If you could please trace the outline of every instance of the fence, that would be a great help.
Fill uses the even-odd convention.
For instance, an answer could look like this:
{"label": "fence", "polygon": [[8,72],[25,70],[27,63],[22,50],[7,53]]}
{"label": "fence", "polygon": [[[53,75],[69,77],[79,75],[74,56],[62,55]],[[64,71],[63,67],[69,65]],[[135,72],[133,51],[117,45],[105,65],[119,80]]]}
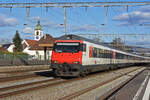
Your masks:
{"label": "fence", "polygon": [[7,54],[9,53],[4,53],[0,52],[0,66],[4,66],[15,65],[49,65],[50,64],[50,60],[44,61],[46,60],[34,59],[30,56],[26,54],[16,54],[18,55],[11,53]]}

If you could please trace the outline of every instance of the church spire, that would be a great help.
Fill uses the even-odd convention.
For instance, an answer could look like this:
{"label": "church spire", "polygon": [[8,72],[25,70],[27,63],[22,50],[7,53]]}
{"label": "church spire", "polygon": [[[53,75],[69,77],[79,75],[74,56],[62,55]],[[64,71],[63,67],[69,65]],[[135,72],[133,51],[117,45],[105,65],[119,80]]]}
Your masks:
{"label": "church spire", "polygon": [[42,26],[40,24],[40,20],[38,20],[38,22],[35,28],[34,40],[40,40],[43,35]]}
{"label": "church spire", "polygon": [[40,20],[38,20],[38,24],[40,25]]}
{"label": "church spire", "polygon": [[38,20],[38,22],[36,26],[35,30],[42,30],[42,26],[40,24],[40,20]]}

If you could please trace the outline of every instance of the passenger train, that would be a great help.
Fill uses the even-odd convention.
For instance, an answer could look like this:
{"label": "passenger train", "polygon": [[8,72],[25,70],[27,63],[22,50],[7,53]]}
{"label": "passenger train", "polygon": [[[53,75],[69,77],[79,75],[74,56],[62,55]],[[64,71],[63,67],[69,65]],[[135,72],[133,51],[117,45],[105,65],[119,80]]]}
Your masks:
{"label": "passenger train", "polygon": [[52,69],[56,76],[83,76],[89,73],[99,71],[113,69],[121,67],[125,67],[140,64],[145,64],[150,62],[150,57],[139,56],[139,55],[129,53],[119,50],[113,48],[109,46],[102,43],[96,42],[92,40],[75,35],[64,35],[55,41],[54,46],[52,53],[51,64]]}

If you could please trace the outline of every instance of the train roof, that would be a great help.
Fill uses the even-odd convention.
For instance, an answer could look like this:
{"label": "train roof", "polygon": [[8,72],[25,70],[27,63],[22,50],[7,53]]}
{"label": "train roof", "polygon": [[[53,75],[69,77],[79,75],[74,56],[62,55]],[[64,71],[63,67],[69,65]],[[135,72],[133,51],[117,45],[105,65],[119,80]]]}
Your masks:
{"label": "train roof", "polygon": [[101,42],[90,40],[92,39],[88,39],[77,35],[70,34],[68,35],[64,35],[56,39],[59,40],[71,40],[69,39],[74,40],[80,40],[87,41],[88,42],[97,44],[109,47],[110,47],[112,46],[108,45],[108,43]]}
{"label": "train roof", "polygon": [[82,37],[77,35],[69,34],[68,35],[64,35],[56,39],[59,40],[81,40],[85,41],[96,44],[106,47],[110,48],[111,49],[115,50],[124,54],[130,55],[133,56],[145,58],[149,58],[150,60],[150,57],[147,57],[138,55],[131,53],[127,52],[114,48],[107,43],[101,42],[96,41]]}

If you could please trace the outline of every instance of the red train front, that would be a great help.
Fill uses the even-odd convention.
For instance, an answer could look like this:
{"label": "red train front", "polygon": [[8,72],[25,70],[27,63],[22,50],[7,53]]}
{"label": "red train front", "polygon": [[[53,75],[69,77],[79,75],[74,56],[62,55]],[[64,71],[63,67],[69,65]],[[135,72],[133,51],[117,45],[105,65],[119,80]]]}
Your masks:
{"label": "red train front", "polygon": [[52,53],[52,57],[51,62],[52,62],[51,66],[54,73],[58,76],[77,76],[79,73],[80,68],[82,64],[82,55],[83,41],[81,40],[72,40],[68,39],[70,40],[56,40],[54,46]]}

